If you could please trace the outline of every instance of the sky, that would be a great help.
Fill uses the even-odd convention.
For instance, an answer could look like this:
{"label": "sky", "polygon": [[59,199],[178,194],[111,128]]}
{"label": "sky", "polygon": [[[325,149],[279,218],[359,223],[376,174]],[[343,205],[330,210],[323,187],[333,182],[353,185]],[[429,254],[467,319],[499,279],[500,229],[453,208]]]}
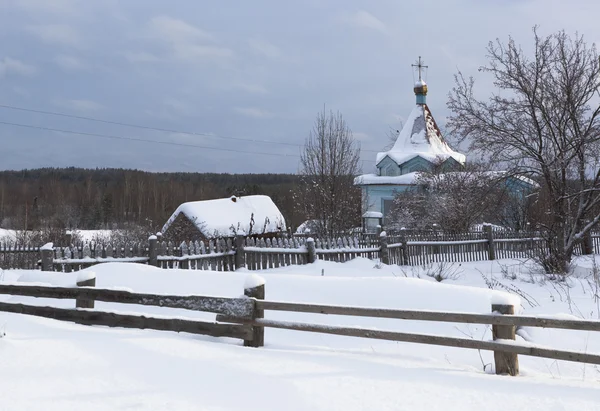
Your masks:
{"label": "sky", "polygon": [[457,70],[475,77],[479,93],[492,93],[493,87],[478,77],[478,68],[486,63],[486,44],[491,40],[513,38],[526,49],[532,46],[532,27],[537,24],[542,35],[565,29],[569,34],[581,33],[589,43],[600,43],[600,28],[596,25],[600,2],[583,0],[490,0],[402,1],[312,0],[294,1],[268,0],[211,2],[204,0],[0,0],[0,169],[51,167],[119,167],[158,171],[257,173],[298,172],[300,152],[318,113],[324,109],[341,112],[361,147],[362,168],[371,173],[377,152],[389,145],[389,130],[400,128],[416,101],[412,89],[416,74],[412,66],[420,55],[428,67],[425,78],[429,89],[427,102],[442,130],[447,116],[446,101]]}

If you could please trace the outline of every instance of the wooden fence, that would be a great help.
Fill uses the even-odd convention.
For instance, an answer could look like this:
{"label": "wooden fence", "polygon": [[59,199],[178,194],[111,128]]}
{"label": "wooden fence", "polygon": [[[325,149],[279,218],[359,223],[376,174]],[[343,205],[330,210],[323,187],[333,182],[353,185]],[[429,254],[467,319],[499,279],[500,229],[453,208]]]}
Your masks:
{"label": "wooden fence", "polygon": [[[245,298],[143,294],[117,290],[94,289],[95,278],[89,278],[78,284],[79,288],[50,287],[31,285],[10,285],[0,284],[0,294],[43,298],[76,299],[76,306],[86,310],[49,307],[7,302],[0,302],[0,311],[38,316],[87,325],[174,331],[244,339],[244,346],[263,347],[265,340],[264,328],[272,328],[433,345],[493,351],[496,374],[519,375],[518,355],[523,355],[594,364],[600,364],[600,354],[558,350],[528,344],[524,345],[511,341],[516,339],[516,327],[522,326],[591,331],[600,331],[600,321],[556,319],[521,316],[514,315],[516,307],[509,305],[492,305],[491,314],[421,311],[312,304],[274,301],[265,301],[265,284],[258,283],[244,290]],[[410,320],[492,325],[493,342],[436,335],[418,334],[372,329],[323,325],[297,322],[268,320],[264,318],[264,311],[278,311]],[[216,313],[216,323],[176,318],[159,318],[93,310],[95,301],[176,308]]]}
{"label": "wooden fence", "polygon": [[39,268],[37,263],[40,257],[40,246],[19,246],[8,243],[0,243],[0,268],[5,269],[35,269]]}
{"label": "wooden fence", "polygon": [[[95,278],[90,278],[77,284],[80,288],[50,287],[44,286],[0,284],[0,294],[14,295],[41,298],[64,299],[75,299],[77,308],[93,309],[95,301],[175,308],[208,312],[251,320],[256,316],[255,300],[251,298],[228,298],[190,295],[189,296],[145,294],[119,290],[97,289],[89,287],[95,285]],[[38,316],[86,325],[101,325],[111,327],[131,328],[183,332],[208,335],[216,337],[227,337],[244,339],[244,345],[255,346],[253,328],[249,325],[227,324],[175,318],[160,318],[100,311],[71,309],[6,302],[0,302],[0,311]]]}
{"label": "wooden fence", "polygon": [[[524,326],[588,331],[600,331],[600,321],[590,320],[571,320],[521,316],[514,315],[515,307],[511,305],[493,304],[491,308],[491,314],[423,311],[328,305],[272,301],[264,301],[264,287],[261,296],[256,298],[256,308],[260,315],[251,320],[247,318],[233,318],[223,314],[217,315],[217,321],[238,324],[245,324],[263,328],[272,328],[348,336],[404,342],[494,351],[495,374],[519,375],[518,354],[560,360],[596,364],[600,364],[600,354],[560,350],[536,346],[529,343],[524,345],[509,341],[516,339],[516,328]],[[435,335],[407,333],[354,327],[346,327],[263,319],[264,311],[281,311],[299,313],[308,313],[410,320],[492,325],[493,342]]]}
{"label": "wooden fence", "polygon": [[[49,271],[76,271],[101,262],[132,262],[145,263],[162,268],[173,268],[203,270],[230,271],[243,267],[254,270],[306,264],[319,260],[343,262],[359,257],[377,259],[387,264],[410,265],[414,266],[438,262],[465,262],[512,258],[530,258],[547,253],[547,243],[542,233],[502,233],[487,227],[485,231],[460,234],[401,232],[375,236],[368,234],[354,237],[324,238],[279,238],[258,240],[241,237],[211,240],[206,242],[185,242],[178,244],[162,241],[153,235],[146,243],[109,244],[91,243],[48,248],[42,251],[40,247],[18,247],[0,246],[0,268],[17,268],[32,269],[39,268]],[[583,242],[576,247],[576,254],[600,253],[600,233],[589,235],[586,248]]]}

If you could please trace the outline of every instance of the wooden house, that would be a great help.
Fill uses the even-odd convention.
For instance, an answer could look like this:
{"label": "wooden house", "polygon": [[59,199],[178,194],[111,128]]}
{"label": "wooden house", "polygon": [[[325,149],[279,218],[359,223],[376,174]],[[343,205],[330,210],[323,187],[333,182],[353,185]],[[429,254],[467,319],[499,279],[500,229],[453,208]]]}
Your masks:
{"label": "wooden house", "polygon": [[237,234],[261,238],[275,237],[281,232],[286,230],[285,218],[269,196],[262,195],[248,196],[189,202],[184,203],[179,206],[162,228],[163,239],[178,241],[203,241],[215,238],[233,237]]}

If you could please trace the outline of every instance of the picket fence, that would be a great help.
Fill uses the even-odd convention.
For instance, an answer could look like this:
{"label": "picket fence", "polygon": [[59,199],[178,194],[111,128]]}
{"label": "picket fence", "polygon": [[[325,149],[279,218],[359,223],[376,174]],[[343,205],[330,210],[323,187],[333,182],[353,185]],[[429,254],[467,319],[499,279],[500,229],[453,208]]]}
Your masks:
{"label": "picket fence", "polygon": [[[201,270],[232,271],[240,267],[245,267],[250,270],[257,270],[312,263],[318,260],[344,262],[360,257],[381,261],[386,264],[410,265],[414,266],[440,262],[465,262],[512,258],[530,258],[547,252],[547,245],[542,233],[503,233],[486,231],[459,234],[402,232],[380,235],[362,235],[333,238],[288,238],[258,239],[241,237],[211,240],[206,242],[184,242],[180,244],[162,241],[155,236],[143,243],[112,244],[108,243],[87,243],[67,246],[43,247],[36,246],[18,247],[0,243],[0,269],[39,269],[65,272],[76,271],[102,262],[131,262],[144,263],[158,267]],[[600,253],[600,233],[594,233],[589,238],[588,246],[579,245],[575,254]]]}

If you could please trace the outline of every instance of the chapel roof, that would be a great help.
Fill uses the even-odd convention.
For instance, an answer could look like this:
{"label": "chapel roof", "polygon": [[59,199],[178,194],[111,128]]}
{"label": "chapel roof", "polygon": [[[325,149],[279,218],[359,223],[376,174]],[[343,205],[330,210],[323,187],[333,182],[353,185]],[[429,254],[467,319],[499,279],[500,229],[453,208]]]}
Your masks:
{"label": "chapel roof", "polygon": [[452,158],[461,164],[465,163],[466,159],[465,155],[453,150],[444,138],[427,104],[424,102],[415,106],[408,117],[395,143],[391,149],[387,151],[378,153],[376,160],[377,165],[387,156],[400,165],[418,156],[423,158],[431,162],[442,161]]}

